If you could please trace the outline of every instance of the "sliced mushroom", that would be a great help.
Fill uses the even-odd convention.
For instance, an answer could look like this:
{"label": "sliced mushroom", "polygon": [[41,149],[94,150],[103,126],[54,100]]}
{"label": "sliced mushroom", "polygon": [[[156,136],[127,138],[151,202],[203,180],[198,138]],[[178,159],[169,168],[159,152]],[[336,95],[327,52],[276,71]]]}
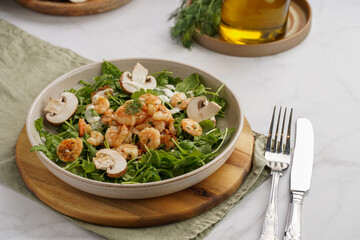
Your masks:
{"label": "sliced mushroom", "polygon": [[188,104],[187,110],[187,114],[188,118],[195,120],[196,122],[200,122],[207,119],[211,119],[213,117],[221,110],[221,106],[214,102],[208,102],[205,96],[200,96],[195,98]]}
{"label": "sliced mushroom", "polygon": [[117,178],[124,175],[126,173],[127,169],[127,162],[126,160],[121,153],[111,149],[101,149],[96,153],[96,157],[93,158],[93,161],[97,170],[98,169],[106,170],[108,176],[112,178]]}
{"label": "sliced mushroom", "polygon": [[129,94],[131,94],[135,92],[140,90],[142,87],[144,90],[149,89],[154,89],[157,85],[156,79],[152,76],[148,75],[148,70],[145,68],[139,63],[137,63],[134,67],[132,73],[128,72],[124,72],[121,76],[119,80],[120,83],[123,90]]}
{"label": "sliced mushroom", "polygon": [[47,114],[46,113],[46,118],[51,124],[55,125],[59,125],[61,124],[70,118],[75,112],[77,108],[78,104],[78,100],[76,96],[72,93],[68,92],[64,92],[60,94],[60,98],[58,99],[50,98],[48,103],[44,110]]}

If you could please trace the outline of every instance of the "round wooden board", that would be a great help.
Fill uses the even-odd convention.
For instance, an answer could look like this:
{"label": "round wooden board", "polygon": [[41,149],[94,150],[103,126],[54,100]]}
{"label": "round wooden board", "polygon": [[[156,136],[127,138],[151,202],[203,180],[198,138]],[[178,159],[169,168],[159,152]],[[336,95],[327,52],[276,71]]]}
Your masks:
{"label": "round wooden board", "polygon": [[14,0],[21,5],[34,11],[38,12],[52,15],[73,16],[79,16],[96,14],[108,11],[119,7],[129,2],[131,0],[88,0],[85,2],[76,3],[68,2],[62,2],[39,0]]}
{"label": "round wooden board", "polygon": [[194,38],[199,44],[213,51],[228,55],[244,57],[255,57],[273,55],[290,49],[296,46],[304,40],[310,32],[312,15],[309,3],[305,0],[292,0],[290,5],[286,33],[283,39],[272,42],[260,44],[248,44],[242,45],[238,44],[228,43],[218,38],[211,37],[207,35],[198,35]]}
{"label": "round wooden board", "polygon": [[37,157],[35,153],[29,151],[31,146],[28,140],[25,127],[22,130],[19,136],[16,147],[16,162],[22,178],[27,186],[39,199],[52,208],[66,215],[83,221],[101,225],[123,227],[143,227],[163,225],[187,219],[198,215],[209,210],[219,204],[236,191],[251,168],[253,152],[254,139],[250,125],[245,118],[244,126],[233,153],[221,168],[205,180],[185,190],[165,196],[147,199],[133,200],[127,200],[104,198],[86,193],[72,187],[63,182],[50,173]]}

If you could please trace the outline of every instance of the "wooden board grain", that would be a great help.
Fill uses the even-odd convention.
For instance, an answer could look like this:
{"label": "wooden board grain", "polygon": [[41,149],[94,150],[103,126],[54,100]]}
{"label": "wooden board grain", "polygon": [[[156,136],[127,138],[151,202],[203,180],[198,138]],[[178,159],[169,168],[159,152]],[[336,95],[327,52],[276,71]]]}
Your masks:
{"label": "wooden board grain", "polygon": [[39,199],[52,208],[66,215],[83,221],[101,225],[123,227],[143,227],[163,225],[191,218],[211,209],[223,201],[236,191],[250,170],[252,162],[254,139],[250,125],[245,118],[244,126],[233,153],[223,166],[205,180],[185,190],[165,196],[147,199],[133,200],[125,200],[105,198],[86,193],[72,187],[63,182],[50,173],[37,157],[35,153],[29,152],[31,146],[28,140],[25,127],[20,133],[16,147],[16,162],[20,173],[26,185]]}
{"label": "wooden board grain", "polygon": [[131,0],[88,0],[85,2],[78,3],[66,2],[51,1],[41,0],[16,0],[19,4],[27,8],[37,12],[53,15],[72,16],[79,16],[96,14],[105,12],[119,7],[129,2]]}

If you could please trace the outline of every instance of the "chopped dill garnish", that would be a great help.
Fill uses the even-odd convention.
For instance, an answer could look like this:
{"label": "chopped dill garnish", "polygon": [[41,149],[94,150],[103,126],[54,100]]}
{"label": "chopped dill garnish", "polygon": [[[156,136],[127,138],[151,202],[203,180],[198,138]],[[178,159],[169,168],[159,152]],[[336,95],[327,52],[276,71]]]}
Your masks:
{"label": "chopped dill garnish", "polygon": [[135,115],[139,113],[140,113],[141,110],[143,106],[142,101],[138,99],[135,99],[130,102],[126,103],[125,108],[125,113],[129,115]]}

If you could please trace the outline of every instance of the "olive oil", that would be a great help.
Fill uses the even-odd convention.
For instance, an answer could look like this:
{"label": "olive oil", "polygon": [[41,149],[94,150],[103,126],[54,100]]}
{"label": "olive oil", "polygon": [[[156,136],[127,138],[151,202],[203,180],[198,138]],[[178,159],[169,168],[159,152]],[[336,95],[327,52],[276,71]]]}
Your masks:
{"label": "olive oil", "polygon": [[220,30],[220,34],[223,39],[228,42],[238,44],[258,44],[277,40],[283,37],[285,32],[289,6],[290,4],[290,0],[224,0],[222,8]]}

